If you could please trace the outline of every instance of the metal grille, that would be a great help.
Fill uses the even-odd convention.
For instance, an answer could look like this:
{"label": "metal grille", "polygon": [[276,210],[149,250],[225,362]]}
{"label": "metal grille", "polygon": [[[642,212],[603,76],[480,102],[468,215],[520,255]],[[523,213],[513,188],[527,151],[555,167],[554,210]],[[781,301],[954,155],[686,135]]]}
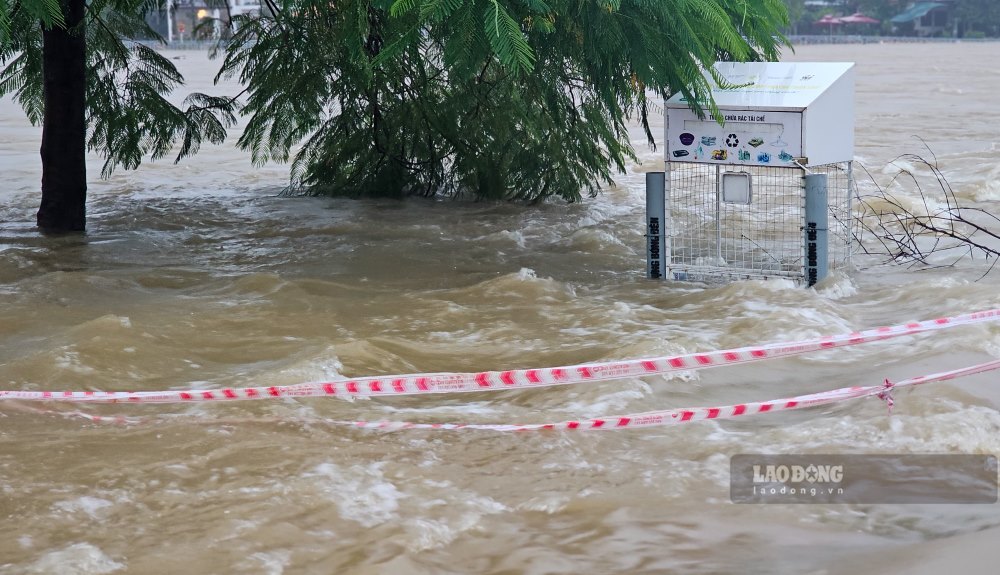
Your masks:
{"label": "metal grille", "polygon": [[[789,278],[801,282],[805,280],[803,270],[804,252],[803,231],[805,194],[802,169],[785,167],[722,165],[678,162],[667,162],[667,266],[674,278],[702,281],[729,281],[739,279]],[[849,162],[809,168],[813,172],[827,174],[829,207],[829,266],[831,270],[843,267],[850,259],[852,238],[851,195],[852,182]],[[729,203],[722,201],[720,179],[727,173],[749,173],[752,183],[752,195],[749,203]]]}

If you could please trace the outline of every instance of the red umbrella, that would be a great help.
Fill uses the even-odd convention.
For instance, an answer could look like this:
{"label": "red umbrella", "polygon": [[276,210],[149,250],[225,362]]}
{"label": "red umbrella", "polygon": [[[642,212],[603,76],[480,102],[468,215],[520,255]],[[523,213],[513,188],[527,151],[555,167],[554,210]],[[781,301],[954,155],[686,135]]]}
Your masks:
{"label": "red umbrella", "polygon": [[819,20],[814,22],[814,24],[823,25],[829,25],[830,29],[830,33],[832,36],[832,29],[833,25],[838,25],[843,23],[842,19],[834,17],[832,14],[826,14]]}
{"label": "red umbrella", "polygon": [[880,20],[867,16],[859,12],[857,12],[851,15],[839,18],[839,22],[847,24],[875,24],[880,23]]}

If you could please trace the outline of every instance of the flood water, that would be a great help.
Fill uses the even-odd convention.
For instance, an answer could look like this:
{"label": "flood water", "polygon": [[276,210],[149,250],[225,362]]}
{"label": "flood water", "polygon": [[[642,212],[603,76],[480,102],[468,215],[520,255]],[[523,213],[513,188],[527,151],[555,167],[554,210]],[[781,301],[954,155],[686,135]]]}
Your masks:
{"label": "flood water", "polygon": [[[369,431],[328,425],[329,420],[404,420],[428,422],[529,423],[776,398],[959,368],[1000,355],[1000,324],[980,325],[734,368],[531,390],[364,400],[303,399],[167,406],[0,403],[0,573],[348,573],[356,574],[823,573],[871,553],[904,561],[915,544],[1000,526],[997,505],[740,505],[729,502],[729,457],[742,453],[1000,453],[1000,374],[986,374],[899,393],[891,417],[876,399],[729,421],[614,432]],[[709,286],[644,280],[644,171],[660,169],[661,156],[635,135],[643,162],[595,200],[537,206],[426,200],[391,201],[276,197],[287,180],[287,165],[256,167],[231,142],[176,165],[164,160],[99,181],[100,158],[92,157],[88,233],[82,237],[42,238],[33,228],[39,188],[38,129],[29,126],[14,103],[3,100],[0,114],[0,389],[149,390],[277,385],[369,375],[527,368],[656,356],[792,340],[1000,307],[997,275],[982,258],[960,260],[951,268],[922,271],[866,261],[810,290],[782,281]],[[963,204],[1000,211],[1000,68],[997,43],[801,46],[789,61],[857,61],[857,159],[881,182],[895,172],[888,162],[903,154],[933,154]],[[197,52],[174,52],[192,90],[212,91],[213,65]],[[146,417],[137,425],[102,425],[69,414]],[[996,544],[980,543],[962,556],[992,552]]]}

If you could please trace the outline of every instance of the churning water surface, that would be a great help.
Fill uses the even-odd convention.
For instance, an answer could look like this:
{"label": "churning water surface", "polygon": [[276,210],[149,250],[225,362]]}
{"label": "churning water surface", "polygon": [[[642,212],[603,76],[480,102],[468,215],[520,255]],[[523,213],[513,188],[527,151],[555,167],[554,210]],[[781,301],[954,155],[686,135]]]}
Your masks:
{"label": "churning water surface", "polygon": [[[860,553],[883,552],[902,559],[914,543],[1000,526],[996,505],[736,505],[729,502],[729,458],[738,453],[1000,453],[999,376],[988,374],[900,393],[891,417],[875,399],[745,419],[611,433],[377,432],[329,426],[332,419],[498,422],[540,422],[669,408],[762,400],[959,368],[1000,354],[1000,325],[983,324],[794,358],[684,374],[510,392],[361,400],[313,399],[174,406],[43,406],[7,401],[0,405],[0,571],[12,573],[731,573],[821,573]],[[230,142],[177,165],[163,160],[98,182],[100,158],[92,158],[88,235],[43,239],[33,228],[39,186],[38,129],[28,126],[11,100],[0,104],[0,389],[150,390],[284,384],[365,375],[542,367],[612,359],[628,359],[783,341],[1000,307],[997,277],[980,257],[930,272],[876,264],[872,259],[809,290],[779,280],[710,287],[643,279],[643,172],[658,169],[662,158],[634,134],[643,162],[595,200],[538,206],[419,200],[397,201],[275,197],[287,180],[287,166],[256,167]],[[994,212],[1000,207],[1000,72],[994,43],[802,46],[790,61],[857,61],[857,157],[877,181],[887,181],[900,154],[934,154],[961,202]],[[209,85],[216,65],[197,52],[172,52],[194,91],[225,91]],[[64,415],[79,408],[89,414],[148,417],[152,423],[129,426],[103,425]],[[929,177],[919,164],[896,163]]]}

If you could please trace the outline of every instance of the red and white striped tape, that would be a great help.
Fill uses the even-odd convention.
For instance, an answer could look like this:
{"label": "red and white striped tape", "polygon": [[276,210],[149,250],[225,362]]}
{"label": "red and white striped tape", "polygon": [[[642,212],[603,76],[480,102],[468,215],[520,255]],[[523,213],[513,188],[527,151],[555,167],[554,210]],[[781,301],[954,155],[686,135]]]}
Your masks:
{"label": "red and white striped tape", "polygon": [[[522,424],[455,423],[419,423],[403,421],[366,421],[322,420],[311,422],[331,425],[390,431],[413,429],[432,430],[475,430],[504,432],[519,431],[570,430],[614,430],[674,425],[714,419],[727,419],[813,407],[872,396],[886,401],[891,411],[894,401],[891,393],[896,389],[952,379],[1000,369],[1000,359],[964,368],[912,378],[893,383],[887,380],[881,385],[858,387],[847,387],[823,392],[765,401],[713,407],[696,407],[653,411],[550,423]],[[149,419],[120,416],[100,416],[77,411],[69,412],[43,411],[47,414],[84,418],[97,423],[132,425],[153,422]]]}
{"label": "red and white striped tape", "polygon": [[864,387],[848,387],[817,393],[765,401],[715,407],[700,407],[664,410],[553,423],[531,424],[481,424],[417,423],[398,421],[329,421],[330,424],[371,429],[395,430],[406,429],[437,429],[450,430],[467,429],[497,431],[580,430],[605,430],[672,425],[712,419],[728,419],[764,413],[770,413],[825,405],[848,400],[874,396],[884,400],[892,406],[892,391],[899,388],[953,379],[964,376],[1000,369],[1000,359],[955,370],[912,378],[893,383],[886,380],[884,384]]}
{"label": "red and white striped tape", "polygon": [[83,403],[180,403],[280,398],[381,396],[469,392],[541,387],[647,376],[746,363],[865,343],[948,328],[1000,320],[1000,308],[986,311],[921,321],[845,334],[798,341],[682,355],[535,369],[518,369],[469,373],[447,373],[371,376],[339,381],[204,390],[126,391],[66,391],[0,390],[0,400],[55,401]]}

